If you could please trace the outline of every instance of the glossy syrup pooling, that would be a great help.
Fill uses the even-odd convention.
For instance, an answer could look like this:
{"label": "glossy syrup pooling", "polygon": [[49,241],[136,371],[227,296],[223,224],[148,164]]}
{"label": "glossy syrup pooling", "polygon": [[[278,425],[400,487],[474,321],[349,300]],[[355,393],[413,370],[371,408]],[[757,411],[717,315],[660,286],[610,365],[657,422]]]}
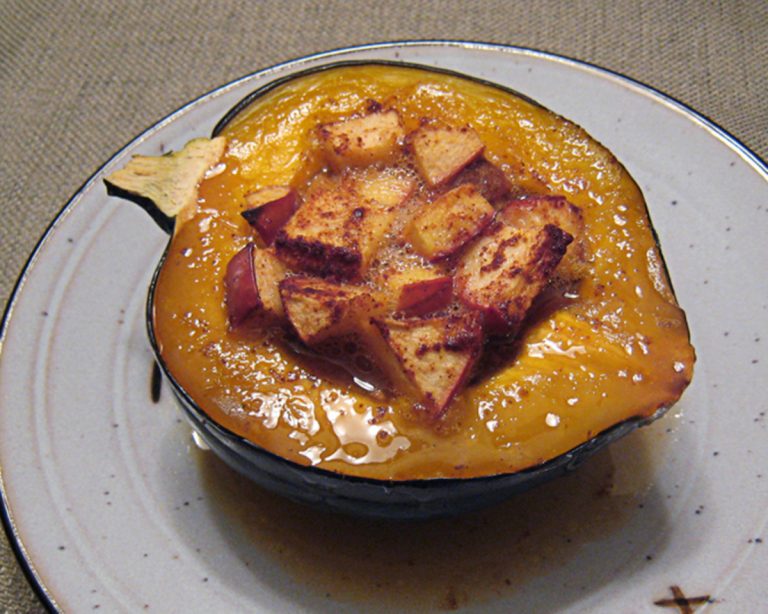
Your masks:
{"label": "glossy syrup pooling", "polygon": [[[690,380],[694,358],[684,317],[671,292],[638,188],[614,158],[575,125],[506,92],[458,78],[411,69],[369,66],[334,69],[297,79],[258,99],[223,131],[230,144],[218,172],[201,183],[198,210],[176,231],[155,293],[155,330],[165,364],[194,400],[217,421],[283,457],[345,473],[391,479],[485,475],[518,470],[555,457],[626,418],[651,415],[658,407],[674,402]],[[583,210],[589,259],[578,284],[550,289],[551,298],[527,324],[514,344],[487,347],[485,360],[490,364],[454,401],[443,419],[435,426],[414,418],[413,399],[384,391],[356,362],[368,358],[342,348],[332,360],[320,361],[292,349],[289,342],[271,332],[241,334],[228,331],[224,302],[223,274],[230,258],[254,236],[241,214],[246,192],[266,186],[291,184],[300,189],[322,168],[309,135],[318,124],[362,113],[370,98],[397,109],[409,131],[425,116],[456,126],[472,125],[486,145],[485,157],[507,172],[518,193],[560,193]],[[410,256],[382,253],[382,259],[402,258],[404,268]]]}
{"label": "glossy syrup pooling", "polygon": [[[604,587],[605,578],[615,578],[622,562],[650,565],[648,554],[654,551],[649,543],[630,544],[621,538],[619,549],[594,556],[595,543],[609,543],[632,522],[638,535],[651,541],[666,521],[668,502],[652,489],[656,471],[674,437],[659,426],[637,432],[596,455],[571,474],[483,511],[454,518],[409,522],[394,522],[350,517],[311,509],[260,489],[211,454],[195,451],[213,515],[228,527],[222,534],[228,536],[242,566],[253,571],[256,586],[264,582],[263,565],[276,566],[296,583],[302,604],[311,609],[326,600],[329,610],[344,605],[373,612],[452,610],[480,606],[504,598],[509,611],[561,611]],[[275,582],[282,588],[286,582],[280,574]]]}

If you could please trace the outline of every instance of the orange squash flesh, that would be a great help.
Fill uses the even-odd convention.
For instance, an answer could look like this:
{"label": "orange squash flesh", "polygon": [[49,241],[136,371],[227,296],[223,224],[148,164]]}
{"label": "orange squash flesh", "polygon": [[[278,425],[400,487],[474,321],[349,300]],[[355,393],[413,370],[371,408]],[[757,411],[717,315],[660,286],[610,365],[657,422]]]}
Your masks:
{"label": "orange squash flesh", "polygon": [[[558,456],[613,425],[633,417],[647,417],[678,399],[692,377],[694,354],[683,312],[674,299],[639,188],[613,156],[574,124],[508,92],[459,77],[410,68],[372,65],[336,68],[292,80],[257,99],[222,130],[229,143],[222,172],[201,182],[197,210],[176,231],[155,288],[154,329],[161,354],[170,372],[201,408],[222,425],[284,458],[346,474],[379,479],[411,479],[485,476],[522,470]],[[290,185],[300,190],[323,165],[313,134],[314,127],[363,113],[371,99],[398,110],[408,133],[425,117],[456,126],[471,125],[485,143],[485,156],[512,178],[515,193],[560,194],[583,210],[589,260],[579,273],[582,282],[562,292],[525,325],[514,348],[487,347],[485,361],[493,363],[460,393],[437,425],[419,419],[407,394],[383,395],[331,374],[339,369],[297,352],[271,333],[229,332],[224,301],[224,276],[227,263],[255,234],[242,217],[246,193],[270,185]],[[334,361],[361,360],[342,344]]]}

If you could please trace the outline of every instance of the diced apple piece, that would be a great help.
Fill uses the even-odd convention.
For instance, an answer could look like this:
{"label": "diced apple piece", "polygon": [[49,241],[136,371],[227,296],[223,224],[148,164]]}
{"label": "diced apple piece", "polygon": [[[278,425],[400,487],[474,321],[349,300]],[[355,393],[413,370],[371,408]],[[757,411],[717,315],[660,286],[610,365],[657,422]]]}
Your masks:
{"label": "diced apple piece", "polygon": [[274,240],[278,256],[291,267],[325,277],[344,279],[359,279],[364,275],[399,207],[409,197],[415,186],[415,180],[407,175],[385,170],[368,169],[334,179],[325,179],[309,191],[303,203]]}
{"label": "diced apple piece", "polygon": [[401,266],[385,272],[385,276],[382,282],[386,287],[389,294],[395,295],[399,295],[401,288],[406,285],[414,282],[426,280],[442,276],[444,272],[442,268],[427,263],[420,265],[413,262],[408,262],[405,266]]}
{"label": "diced apple piece", "polygon": [[372,280],[374,284],[382,288],[382,296],[388,313],[400,311],[400,297],[406,287],[446,276],[445,272],[441,268],[426,263],[419,257],[405,266],[401,264],[390,269],[386,269],[378,272],[378,276]]}
{"label": "diced apple piece", "polygon": [[399,151],[399,144],[405,134],[399,115],[394,109],[386,111],[377,111],[361,117],[323,125],[318,128],[318,136],[327,160],[334,169],[338,170],[352,166],[365,166],[376,163],[393,163]]}
{"label": "diced apple piece", "polygon": [[357,332],[366,324],[374,305],[374,300],[370,292],[361,287],[334,283],[314,277],[297,276],[286,279],[280,283],[279,289],[285,311],[289,320],[303,342],[308,345],[314,345],[328,338]]}
{"label": "diced apple piece", "polygon": [[298,204],[296,191],[287,186],[269,186],[246,194],[245,199],[248,208],[241,213],[248,223],[255,228],[266,245],[272,245],[278,232],[292,216]]}
{"label": "diced apple piece", "polygon": [[466,184],[453,189],[422,207],[413,218],[406,232],[406,237],[413,245],[416,251],[429,260],[434,261],[453,254],[469,241],[480,233],[492,220],[495,212],[494,208],[482,196],[474,185]]}
{"label": "diced apple piece", "polygon": [[417,129],[411,136],[411,145],[417,170],[431,187],[439,186],[449,181],[482,154],[484,146],[478,134],[470,127],[455,128],[450,126],[437,126],[428,124]]}
{"label": "diced apple piece", "polygon": [[576,238],[583,234],[584,228],[584,223],[581,209],[572,204],[565,198],[561,196],[539,195],[529,195],[509,202],[500,212],[500,219],[509,225],[519,228],[539,228],[549,224],[555,225]]}
{"label": "diced apple piece", "polygon": [[225,282],[226,302],[230,326],[236,328],[249,320],[256,320],[262,323],[271,323],[282,319],[284,314],[280,297],[277,288],[285,273],[284,267],[276,257],[266,250],[258,249],[253,243],[249,243],[232,258],[227,267]]}
{"label": "diced apple piece", "polygon": [[563,256],[572,238],[568,233],[551,224],[540,227],[518,229],[496,221],[493,226],[469,249],[464,253],[457,269],[454,280],[460,299],[470,307],[481,310],[485,316],[485,326],[489,332],[510,334],[516,331],[534,299],[547,282]]}
{"label": "diced apple piece", "polygon": [[535,228],[550,224],[557,226],[573,237],[573,241],[567,250],[566,254],[558,267],[558,275],[568,277],[579,277],[587,259],[587,248],[584,229],[584,221],[581,209],[571,203],[565,198],[561,196],[537,195],[529,195],[509,202],[499,213],[499,217],[503,222],[516,228]]}
{"label": "diced apple piece", "polygon": [[360,198],[375,205],[377,209],[393,212],[412,194],[416,187],[416,179],[411,175],[391,169],[387,170],[382,170],[375,168],[369,168],[356,171],[352,176],[354,187]]}
{"label": "diced apple piece", "polygon": [[473,367],[482,350],[483,336],[479,314],[472,312],[463,314],[429,319],[385,320],[374,319],[373,324],[380,332],[390,350],[394,354],[399,371],[393,379],[404,377],[418,392],[429,416],[434,419],[439,418],[446,410],[452,399],[462,388],[471,373]]}
{"label": "diced apple piece", "polygon": [[397,304],[397,310],[411,316],[423,316],[443,309],[451,303],[453,294],[452,277],[448,276],[442,276],[412,282],[401,286]]}
{"label": "diced apple piece", "polygon": [[209,170],[217,164],[223,155],[226,148],[226,140],[223,136],[211,139],[199,138],[191,140],[179,151],[160,156],[133,156],[123,169],[117,170],[104,180],[109,195],[128,199],[138,204],[148,212],[159,226],[170,233],[183,216],[190,216],[196,205],[198,186]]}
{"label": "diced apple piece", "polygon": [[252,257],[254,245],[250,242],[246,247],[239,251],[230,261],[227,266],[225,281],[226,295],[226,302],[230,326],[236,329],[261,303],[258,293]]}
{"label": "diced apple piece", "polygon": [[485,199],[490,203],[495,206],[503,202],[510,195],[512,187],[510,181],[502,170],[482,156],[462,170],[453,180],[450,185],[451,188],[464,184],[474,184]]}
{"label": "diced apple piece", "polygon": [[286,271],[284,266],[271,250],[254,247],[253,256],[254,268],[257,284],[262,305],[262,309],[270,320],[283,320],[285,316],[282,300],[279,291],[279,284],[285,277]]}

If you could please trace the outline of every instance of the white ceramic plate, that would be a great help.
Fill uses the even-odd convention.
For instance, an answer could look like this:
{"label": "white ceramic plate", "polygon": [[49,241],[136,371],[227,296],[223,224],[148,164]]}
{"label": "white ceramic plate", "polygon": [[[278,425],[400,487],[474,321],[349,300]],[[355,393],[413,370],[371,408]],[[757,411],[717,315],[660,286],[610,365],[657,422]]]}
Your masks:
{"label": "white ceramic plate", "polygon": [[[465,607],[485,611],[684,611],[673,599],[707,610],[706,596],[717,611],[744,612],[768,602],[768,533],[768,402],[762,386],[768,378],[768,299],[764,269],[768,261],[768,170],[755,156],[701,116],[657,92],[608,71],[563,58],[524,49],[465,43],[421,42],[349,49],[289,62],[225,86],[188,105],[148,130],[102,167],[64,209],[31,260],[14,295],[3,330],[0,367],[0,457],[6,525],[43,599],[65,611],[366,611]],[[458,70],[515,88],[581,125],[616,154],[643,188],[681,304],[686,308],[698,357],[693,384],[666,418],[618,443],[576,473],[484,513],[450,521],[390,525],[317,514],[261,492],[195,446],[166,388],[156,404],[149,398],[152,360],[145,333],[144,302],[149,278],[167,238],[139,208],[107,198],[101,179],[136,153],[155,155],[210,131],[219,117],[247,93],[275,78],[328,61],[365,58],[396,59]]]}

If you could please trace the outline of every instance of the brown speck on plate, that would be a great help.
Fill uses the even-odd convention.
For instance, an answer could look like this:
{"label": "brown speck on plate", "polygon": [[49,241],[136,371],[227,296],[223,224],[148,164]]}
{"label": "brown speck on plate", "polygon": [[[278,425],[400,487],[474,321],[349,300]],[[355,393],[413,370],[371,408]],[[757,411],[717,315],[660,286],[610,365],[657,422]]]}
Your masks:
{"label": "brown speck on plate", "polygon": [[710,595],[706,595],[694,597],[686,597],[681,588],[677,585],[673,585],[669,588],[672,593],[673,597],[657,600],[652,603],[657,606],[667,608],[677,608],[681,614],[691,614],[695,611],[694,607],[714,602]]}

